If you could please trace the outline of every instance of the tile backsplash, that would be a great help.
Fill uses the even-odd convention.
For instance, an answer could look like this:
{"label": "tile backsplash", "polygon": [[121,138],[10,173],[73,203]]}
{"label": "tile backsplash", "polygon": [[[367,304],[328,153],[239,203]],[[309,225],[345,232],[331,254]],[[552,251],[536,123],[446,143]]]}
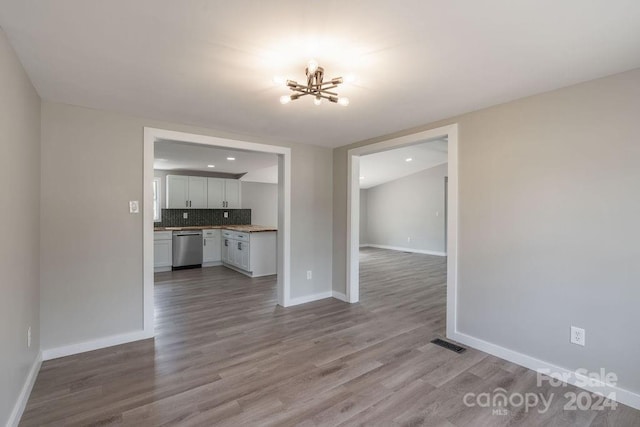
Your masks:
{"label": "tile backsplash", "polygon": [[[247,225],[251,224],[251,209],[162,209],[161,216],[162,221],[153,223],[155,227],[178,227],[195,226],[218,225]],[[187,219],[182,218],[184,213],[189,214]],[[228,212],[228,218],[224,218],[224,212]]]}

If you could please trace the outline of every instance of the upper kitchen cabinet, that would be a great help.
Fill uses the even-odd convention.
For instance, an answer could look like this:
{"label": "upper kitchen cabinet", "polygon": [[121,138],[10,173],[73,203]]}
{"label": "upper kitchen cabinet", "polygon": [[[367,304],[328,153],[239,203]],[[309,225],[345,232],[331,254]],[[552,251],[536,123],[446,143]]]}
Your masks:
{"label": "upper kitchen cabinet", "polygon": [[207,187],[208,185],[208,208],[213,209],[219,209],[224,208],[237,209],[241,208],[241,202],[240,183],[238,180],[217,178],[208,178]]}
{"label": "upper kitchen cabinet", "polygon": [[184,176],[172,175],[167,175],[166,180],[166,208],[207,208],[207,178],[203,177]]}
{"label": "upper kitchen cabinet", "polygon": [[227,179],[225,182],[226,208],[239,209],[241,208],[241,198],[240,181]]}

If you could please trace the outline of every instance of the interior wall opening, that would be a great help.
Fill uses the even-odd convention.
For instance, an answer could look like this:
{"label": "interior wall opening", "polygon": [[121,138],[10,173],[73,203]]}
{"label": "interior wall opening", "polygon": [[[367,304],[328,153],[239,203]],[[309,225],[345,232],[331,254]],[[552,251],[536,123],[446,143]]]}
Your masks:
{"label": "interior wall opening", "polygon": [[145,128],[145,269],[145,331],[154,331],[153,310],[179,309],[176,292],[197,297],[213,307],[224,307],[224,301],[243,291],[250,298],[252,294],[260,294],[260,300],[287,307],[290,297],[289,281],[290,177],[290,148]]}
{"label": "interior wall opening", "polygon": [[402,298],[422,293],[439,307],[436,313],[447,327],[437,331],[438,335],[449,336],[455,325],[457,254],[457,125],[452,125],[348,150],[348,186],[347,278],[346,299],[350,302],[370,302],[379,297],[394,297],[399,300],[390,304],[403,304]]}

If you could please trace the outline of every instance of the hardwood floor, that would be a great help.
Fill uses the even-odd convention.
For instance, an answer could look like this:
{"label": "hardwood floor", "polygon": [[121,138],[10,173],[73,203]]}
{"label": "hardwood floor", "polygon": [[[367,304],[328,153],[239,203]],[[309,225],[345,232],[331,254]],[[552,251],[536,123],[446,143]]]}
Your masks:
{"label": "hardwood floor", "polygon": [[[615,410],[564,411],[564,393],[576,388],[536,387],[536,373],[473,349],[458,354],[429,343],[433,338],[445,335],[445,285],[446,263],[445,258],[367,248],[361,251],[361,303],[353,305],[330,299],[285,309],[275,305],[275,277],[251,279],[222,267],[156,274],[156,338],[44,362],[22,419],[22,426],[49,425],[212,426],[276,425],[327,426],[346,425],[469,426],[545,425],[624,426],[640,425],[640,412],[621,405]],[[542,393],[545,398],[555,395],[548,411],[540,414],[536,408],[511,407],[506,415],[494,415],[491,408],[465,406],[464,394],[490,392],[501,386],[509,393]]]}

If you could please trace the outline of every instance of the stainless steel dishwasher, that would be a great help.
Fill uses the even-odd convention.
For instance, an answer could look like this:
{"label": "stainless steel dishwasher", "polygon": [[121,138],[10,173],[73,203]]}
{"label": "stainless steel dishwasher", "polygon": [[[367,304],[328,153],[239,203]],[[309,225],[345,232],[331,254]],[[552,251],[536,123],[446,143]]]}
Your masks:
{"label": "stainless steel dishwasher", "polygon": [[201,266],[203,259],[203,249],[202,230],[191,230],[189,231],[174,231],[172,236],[173,256],[173,268],[177,268],[191,266]]}

